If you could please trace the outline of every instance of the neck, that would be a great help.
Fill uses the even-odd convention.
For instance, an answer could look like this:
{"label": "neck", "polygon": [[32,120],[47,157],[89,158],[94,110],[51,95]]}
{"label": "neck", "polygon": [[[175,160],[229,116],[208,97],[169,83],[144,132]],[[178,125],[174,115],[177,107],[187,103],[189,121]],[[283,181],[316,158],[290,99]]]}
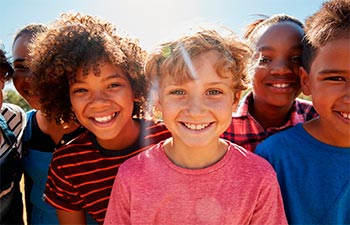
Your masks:
{"label": "neck", "polygon": [[323,121],[322,118],[319,117],[312,120],[303,123],[303,128],[312,136],[316,139],[326,144],[338,147],[345,148],[350,148],[350,133],[349,129],[345,129],[339,128],[339,126],[330,127],[329,123],[327,121]]}
{"label": "neck", "polygon": [[129,124],[125,126],[125,128],[116,135],[115,138],[106,140],[102,139],[96,137],[99,144],[104,148],[108,150],[121,150],[131,146],[132,145],[138,140],[141,134],[141,124],[136,120],[131,119]]}
{"label": "neck", "polygon": [[56,145],[61,140],[64,134],[67,134],[74,131],[75,130],[79,127],[79,125],[73,122],[62,124],[58,124],[54,121],[49,121],[42,112],[41,110],[37,110],[36,117],[38,125],[41,131],[46,134],[49,135]]}
{"label": "neck", "polygon": [[228,146],[226,142],[221,139],[216,143],[212,145],[205,148],[197,148],[187,147],[175,141],[171,138],[165,142],[163,147],[168,158],[175,164],[180,167],[191,169],[199,169],[208,167],[214,164],[220,160],[225,154],[227,150]]}
{"label": "neck", "polygon": [[250,114],[254,117],[265,130],[268,128],[273,127],[279,127],[285,124],[290,116],[290,112],[291,106],[278,107],[270,105],[268,106],[264,104],[264,105],[254,102],[250,105],[249,106],[249,110]]}

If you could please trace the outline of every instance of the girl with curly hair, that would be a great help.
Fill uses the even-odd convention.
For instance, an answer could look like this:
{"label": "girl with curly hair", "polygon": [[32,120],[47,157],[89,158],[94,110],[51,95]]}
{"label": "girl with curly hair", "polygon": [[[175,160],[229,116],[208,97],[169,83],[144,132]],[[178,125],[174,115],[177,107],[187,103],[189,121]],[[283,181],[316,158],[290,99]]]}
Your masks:
{"label": "girl with curly hair", "polygon": [[79,14],[64,14],[49,26],[48,31],[38,35],[31,47],[30,55],[31,61],[29,66],[35,74],[34,80],[35,88],[39,95],[42,108],[48,119],[58,121],[77,121],[88,130],[54,153],[49,172],[44,198],[47,202],[56,208],[60,224],[86,224],[84,209],[100,224],[103,224],[106,210],[115,176],[121,163],[152,145],[170,136],[164,125],[146,119],[144,107],[147,97],[148,83],[143,71],[144,61],[146,54],[140,47],[137,42],[127,37],[117,34],[117,29],[109,22],[90,15],[84,15]]}

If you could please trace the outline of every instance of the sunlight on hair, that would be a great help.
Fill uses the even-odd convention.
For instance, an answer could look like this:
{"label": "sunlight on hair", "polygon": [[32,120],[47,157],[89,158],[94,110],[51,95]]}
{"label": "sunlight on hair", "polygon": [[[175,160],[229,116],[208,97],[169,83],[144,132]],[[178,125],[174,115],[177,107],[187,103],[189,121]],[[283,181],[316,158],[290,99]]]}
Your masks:
{"label": "sunlight on hair", "polygon": [[197,79],[198,77],[195,70],[191,59],[187,52],[182,43],[180,43],[180,50],[183,57],[183,59],[189,70],[190,74],[190,75],[193,79]]}

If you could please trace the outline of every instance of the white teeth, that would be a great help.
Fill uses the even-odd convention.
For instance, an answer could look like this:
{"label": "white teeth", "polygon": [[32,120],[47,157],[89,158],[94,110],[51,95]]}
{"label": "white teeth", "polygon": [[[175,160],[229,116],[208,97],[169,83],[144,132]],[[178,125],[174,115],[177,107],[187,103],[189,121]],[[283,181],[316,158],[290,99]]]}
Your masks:
{"label": "white teeth", "polygon": [[280,84],[272,84],[273,87],[280,88],[285,88],[289,86],[289,84],[281,83],[283,84],[278,83]]}
{"label": "white teeth", "polygon": [[114,114],[102,117],[95,117],[94,119],[98,122],[106,122],[112,119],[115,115],[115,112]]}
{"label": "white teeth", "polygon": [[204,124],[197,124],[199,125],[193,124],[185,123],[185,126],[190,129],[193,130],[201,130],[207,127],[207,125],[208,127],[210,123]]}
{"label": "white teeth", "polygon": [[350,113],[348,113],[340,112],[341,116],[342,116],[347,119],[350,119]]}

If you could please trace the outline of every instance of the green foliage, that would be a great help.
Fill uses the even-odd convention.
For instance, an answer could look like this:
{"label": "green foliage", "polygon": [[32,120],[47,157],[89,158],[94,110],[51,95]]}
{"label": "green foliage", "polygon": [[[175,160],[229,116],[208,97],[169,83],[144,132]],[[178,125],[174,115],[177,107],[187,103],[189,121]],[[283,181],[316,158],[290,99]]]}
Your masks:
{"label": "green foliage", "polygon": [[28,111],[32,109],[28,103],[14,90],[10,89],[6,89],[5,91],[4,89],[4,102],[11,103],[20,106],[24,111]]}

